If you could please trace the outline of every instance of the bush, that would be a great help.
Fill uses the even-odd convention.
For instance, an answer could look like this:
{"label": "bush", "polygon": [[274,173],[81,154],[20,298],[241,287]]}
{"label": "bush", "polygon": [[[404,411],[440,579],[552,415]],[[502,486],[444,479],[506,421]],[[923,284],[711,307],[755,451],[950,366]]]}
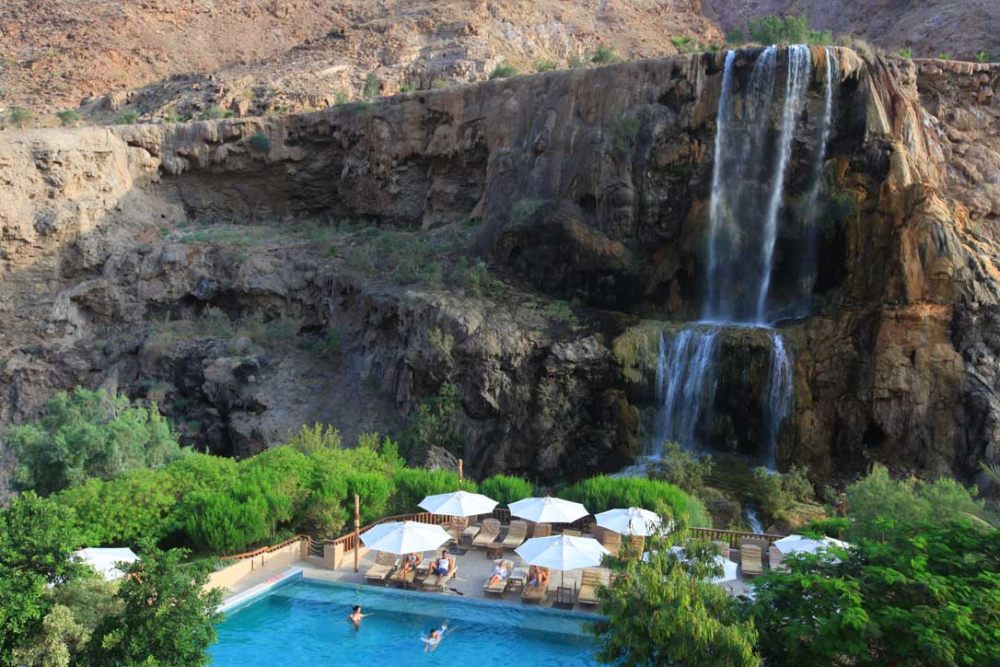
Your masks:
{"label": "bush", "polygon": [[439,447],[459,456],[462,454],[463,442],[457,429],[459,412],[462,406],[462,398],[456,386],[450,383],[442,386],[437,395],[423,401],[416,412],[411,418],[403,436],[403,442],[407,456],[411,461],[425,454],[432,447]]}
{"label": "bush", "polygon": [[557,68],[556,63],[550,60],[540,60],[535,63],[535,72],[542,73],[556,70]]}
{"label": "bush", "polygon": [[614,141],[615,147],[620,151],[626,154],[632,154],[637,146],[637,143],[640,126],[638,119],[631,117],[623,117],[618,122],[611,126],[611,135]]}
{"label": "bush", "polygon": [[268,153],[271,149],[271,141],[266,135],[260,132],[257,132],[248,139],[248,145],[253,152],[262,153]]}
{"label": "bush", "polygon": [[978,51],[974,56],[975,61],[979,63],[986,63],[990,62],[989,54],[985,51]]}
{"label": "bush", "polygon": [[489,76],[490,80],[517,76],[519,73],[516,68],[508,64],[503,63],[496,66]]}
{"label": "bush", "polygon": [[89,478],[112,479],[137,468],[162,466],[184,455],[168,423],[154,407],[133,406],[127,397],[77,388],[73,393],[60,392],[47,402],[44,416],[39,420],[11,428],[4,439],[5,445],[17,454],[19,464],[14,475],[15,484],[21,489],[33,489],[42,494],[49,494],[70,486],[82,484]]}
{"label": "bush", "polygon": [[336,328],[332,327],[328,327],[320,338],[315,347],[315,351],[318,356],[323,359],[330,362],[338,360],[342,350],[342,336],[340,331]]}
{"label": "bush", "polygon": [[669,442],[664,445],[662,454],[659,460],[651,466],[650,474],[652,478],[668,482],[691,494],[699,494],[704,488],[705,479],[711,475],[714,466],[714,462],[711,456],[700,457],[689,450],[683,448],[675,442]]}
{"label": "bush", "polygon": [[127,110],[122,112],[116,117],[115,122],[117,124],[136,124],[139,120],[140,116],[138,112],[133,110]]}
{"label": "bush", "polygon": [[11,123],[23,130],[25,125],[33,120],[34,116],[33,112],[23,107],[13,106],[8,110],[8,116]]}
{"label": "bush", "polygon": [[202,121],[211,120],[216,120],[226,116],[226,112],[217,105],[211,105],[199,114],[197,119]]}
{"label": "bush", "polygon": [[750,20],[748,24],[748,33],[752,41],[762,44],[779,44],[777,45],[804,43],[819,45],[829,44],[833,42],[832,35],[829,31],[819,31],[810,29],[804,16],[785,16],[770,15]]}
{"label": "bush", "polygon": [[725,39],[726,43],[737,46],[741,45],[745,43],[745,35],[743,31],[739,29],[734,29],[726,33]]}
{"label": "bush", "polygon": [[937,59],[944,60],[951,60],[953,56],[950,52],[941,52],[937,54]]}
{"label": "bush", "polygon": [[782,487],[789,493],[791,497],[800,502],[810,502],[815,500],[815,492],[812,484],[808,476],[808,468],[804,466],[793,466],[791,469],[782,475]]}
{"label": "bush", "polygon": [[508,505],[513,502],[532,496],[534,490],[531,483],[520,477],[504,475],[494,475],[479,482],[479,492],[497,501],[501,505]]}
{"label": "bush", "polygon": [[900,49],[897,51],[898,55],[904,58],[913,58],[913,51],[911,47],[906,47]]}
{"label": "bush", "polygon": [[701,502],[673,485],[665,482],[640,478],[599,476],[583,480],[558,492],[559,497],[582,503],[593,514],[615,508],[642,507],[691,526],[708,526],[710,522]]}
{"label": "bush", "polygon": [[459,275],[461,287],[470,294],[478,296],[492,295],[496,296],[503,292],[505,285],[502,281],[492,276],[486,264],[481,259],[477,259],[470,264],[463,258],[459,265]]}
{"label": "bush", "polygon": [[682,53],[686,53],[692,50],[696,47],[696,42],[694,38],[690,36],[677,36],[670,38],[670,41],[674,47],[678,49]]}
{"label": "bush", "polygon": [[408,82],[403,82],[399,87],[399,93],[407,93],[412,92],[416,90],[416,86],[412,83]]}
{"label": "bush", "polygon": [[557,322],[564,323],[572,326],[576,325],[578,321],[569,303],[562,301],[552,301],[544,309],[545,316]]}
{"label": "bush", "polygon": [[618,62],[619,58],[615,52],[611,47],[600,45],[596,49],[591,56],[590,61],[596,64],[610,64]]}
{"label": "bush", "polygon": [[56,115],[60,122],[61,126],[66,127],[71,127],[80,121],[81,117],[80,114],[73,110],[63,110],[56,113]]}
{"label": "bush", "polygon": [[369,73],[366,77],[363,87],[362,93],[364,98],[369,99],[374,99],[378,97],[381,91],[382,84],[378,77],[373,73]]}

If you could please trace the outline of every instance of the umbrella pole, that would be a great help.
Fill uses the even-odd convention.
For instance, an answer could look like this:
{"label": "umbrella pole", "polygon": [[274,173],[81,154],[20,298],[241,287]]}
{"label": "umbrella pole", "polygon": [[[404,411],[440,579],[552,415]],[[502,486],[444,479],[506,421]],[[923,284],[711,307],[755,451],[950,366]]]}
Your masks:
{"label": "umbrella pole", "polygon": [[359,554],[361,545],[360,540],[360,499],[358,494],[354,494],[354,539],[355,544],[354,555],[354,571],[355,573],[359,572]]}

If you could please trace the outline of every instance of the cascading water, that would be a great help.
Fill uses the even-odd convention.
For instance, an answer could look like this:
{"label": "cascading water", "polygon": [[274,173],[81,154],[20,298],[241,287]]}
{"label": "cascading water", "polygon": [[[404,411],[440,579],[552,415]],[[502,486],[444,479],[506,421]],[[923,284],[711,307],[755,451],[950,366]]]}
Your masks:
{"label": "cascading water", "polygon": [[[668,342],[661,338],[657,371],[657,394],[661,406],[651,454],[656,455],[665,441],[675,441],[691,449],[701,448],[699,424],[714,403],[718,362],[718,341],[725,327],[750,327],[770,329],[768,301],[774,267],[778,227],[796,124],[803,110],[812,71],[811,52],[805,45],[788,46],[785,81],[777,139],[770,130],[769,119],[775,96],[779,49],[772,46],[761,50],[745,90],[737,97],[734,77],[735,51],[726,52],[717,116],[706,257],[705,293],[701,322],[681,330]],[[792,405],[792,364],[780,332],[770,331],[772,353],[769,380],[762,416],[767,462],[773,468],[776,462],[778,432]],[[815,170],[821,172],[832,114],[832,53],[827,52],[826,102]]]}
{"label": "cascading water", "polygon": [[819,129],[819,138],[814,159],[810,185],[802,215],[806,242],[800,286],[801,302],[807,306],[815,285],[817,273],[817,240],[816,215],[818,198],[821,186],[823,168],[831,130],[834,98],[834,80],[839,78],[839,63],[834,52],[824,47],[825,60],[824,99],[823,114]]}
{"label": "cascading water", "polygon": [[791,362],[785,348],[783,337],[775,331],[772,335],[772,354],[769,377],[769,385],[768,398],[765,408],[767,412],[765,422],[767,433],[767,465],[772,470],[776,470],[777,456],[777,436],[781,424],[788,415],[792,406],[793,395]]}

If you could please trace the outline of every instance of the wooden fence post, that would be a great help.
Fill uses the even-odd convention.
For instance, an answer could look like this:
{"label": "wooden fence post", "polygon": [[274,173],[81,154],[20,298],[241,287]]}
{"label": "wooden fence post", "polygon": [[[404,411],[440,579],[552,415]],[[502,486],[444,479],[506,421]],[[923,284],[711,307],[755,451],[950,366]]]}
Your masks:
{"label": "wooden fence post", "polygon": [[463,459],[459,458],[457,462],[457,468],[458,480],[460,484],[463,480],[463,470],[464,464]]}
{"label": "wooden fence post", "polygon": [[354,494],[354,516],[355,540],[354,559],[354,571],[355,573],[359,572],[360,533],[360,499],[358,494]]}

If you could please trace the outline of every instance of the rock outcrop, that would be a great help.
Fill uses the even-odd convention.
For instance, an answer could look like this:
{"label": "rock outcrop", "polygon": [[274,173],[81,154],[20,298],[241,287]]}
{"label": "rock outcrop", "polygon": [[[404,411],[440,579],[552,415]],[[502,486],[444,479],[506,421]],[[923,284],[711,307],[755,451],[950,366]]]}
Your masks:
{"label": "rock outcrop", "polygon": [[[169,379],[167,406],[181,398],[202,430],[191,429],[193,442],[242,456],[274,442],[298,422],[321,418],[354,433],[399,420],[447,381],[461,390],[467,466],[477,475],[504,469],[552,477],[621,468],[638,451],[643,414],[653,409],[650,333],[698,317],[714,135],[723,53],[650,60],[588,70],[558,72],[392,97],[374,105],[343,106],[307,115],[165,125],[0,134],[0,183],[12,196],[0,201],[1,270],[0,353],[6,358],[0,414],[6,422],[33,415],[48,392],[78,383],[157,393],[149,378]],[[821,474],[848,474],[874,460],[921,473],[953,472],[971,478],[981,460],[996,461],[1000,378],[997,361],[998,248],[1000,67],[935,61],[863,60],[848,50],[835,51],[840,65],[834,130],[823,170],[821,262],[807,313],[790,313],[780,324],[794,359],[795,406],[780,435],[779,462],[804,462]],[[495,294],[437,283],[413,284],[366,272],[335,247],[281,236],[305,219],[320,227],[368,223],[410,234],[452,233],[467,219],[482,220],[475,246],[509,285]],[[336,363],[253,340],[233,348],[197,338],[163,346],[161,321],[194,321],[217,308],[233,320],[295,318],[298,343],[336,327],[345,337]],[[767,370],[754,336],[735,338],[712,433],[720,447],[752,453],[760,443],[755,376]],[[790,210],[805,190],[810,157],[803,138],[815,131],[824,51],[813,50],[816,73],[792,154],[793,170],[776,248],[775,290],[794,290],[787,277],[803,241]],[[279,235],[265,242],[180,238],[184,225],[208,229],[236,221]],[[736,73],[745,77],[755,55],[741,54]]]}

